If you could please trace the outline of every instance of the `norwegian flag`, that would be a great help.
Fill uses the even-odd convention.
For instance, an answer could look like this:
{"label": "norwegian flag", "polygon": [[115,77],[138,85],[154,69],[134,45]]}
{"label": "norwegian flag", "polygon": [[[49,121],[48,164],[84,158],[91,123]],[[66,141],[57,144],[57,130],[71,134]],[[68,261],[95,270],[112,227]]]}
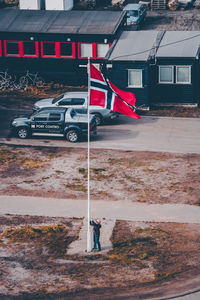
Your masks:
{"label": "norwegian flag", "polygon": [[105,79],[101,72],[97,69],[90,63],[90,105],[94,105],[101,106],[107,109],[126,115],[133,118],[140,119],[140,116],[135,113],[135,105],[136,99],[134,94],[130,92],[126,92],[119,89],[113,84],[109,80],[105,80]]}

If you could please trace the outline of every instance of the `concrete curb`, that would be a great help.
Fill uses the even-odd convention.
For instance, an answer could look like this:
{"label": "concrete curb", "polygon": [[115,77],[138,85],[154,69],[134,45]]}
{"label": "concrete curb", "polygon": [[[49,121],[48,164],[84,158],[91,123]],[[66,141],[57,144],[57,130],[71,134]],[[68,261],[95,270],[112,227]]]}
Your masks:
{"label": "concrete curb", "polygon": [[192,290],[179,294],[175,294],[170,296],[159,298],[154,298],[150,300],[167,300],[180,298],[186,296],[200,292],[200,288]]}

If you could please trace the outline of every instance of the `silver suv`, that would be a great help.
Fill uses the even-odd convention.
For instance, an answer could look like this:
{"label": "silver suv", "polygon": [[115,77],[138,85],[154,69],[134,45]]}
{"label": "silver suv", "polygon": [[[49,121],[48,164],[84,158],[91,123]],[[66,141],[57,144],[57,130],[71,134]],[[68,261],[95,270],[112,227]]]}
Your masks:
{"label": "silver suv", "polygon": [[[69,108],[82,109],[82,108],[87,109],[88,96],[88,92],[68,92],[63,94],[62,94],[55,98],[51,98],[45,99],[38,101],[34,104],[34,110],[38,110],[45,107],[65,107]],[[97,106],[90,105],[89,108],[90,109],[90,113],[95,115],[96,123],[98,125],[102,124],[105,118],[110,118],[112,119],[117,117],[119,115],[107,109]]]}

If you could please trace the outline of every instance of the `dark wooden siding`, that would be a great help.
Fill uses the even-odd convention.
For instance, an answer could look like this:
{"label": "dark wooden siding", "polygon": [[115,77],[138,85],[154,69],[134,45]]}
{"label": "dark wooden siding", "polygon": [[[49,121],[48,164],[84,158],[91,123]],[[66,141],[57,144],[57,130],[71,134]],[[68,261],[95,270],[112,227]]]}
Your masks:
{"label": "dark wooden siding", "polygon": [[[144,64],[140,64],[128,63],[121,62],[115,63],[113,61],[113,67],[108,69],[107,72],[107,77],[119,88],[125,91],[129,91],[134,93],[136,97],[136,107],[141,106],[148,107],[149,105],[149,100],[148,102],[149,94],[149,82],[148,84],[149,79],[148,72],[148,68],[149,67]],[[139,69],[143,71],[143,88],[132,88],[128,87],[128,70],[131,69]]]}
{"label": "dark wooden siding", "polygon": [[[150,70],[152,79],[151,84],[150,103],[173,103],[177,102],[182,103],[197,103],[199,98],[198,77],[198,72],[197,61],[193,60],[179,59],[167,59],[157,60],[157,66],[152,66],[151,71]],[[166,65],[177,66],[181,65],[186,66],[191,66],[191,84],[159,84],[159,66],[163,66],[161,65]],[[175,72],[174,75],[175,77]]]}
{"label": "dark wooden siding", "polygon": [[[31,72],[39,72],[44,79],[49,80],[61,81],[71,85],[87,85],[88,80],[87,77],[87,68],[78,67],[81,65],[87,65],[87,59],[78,59],[78,42],[99,43],[104,43],[104,39],[107,39],[107,43],[111,43],[115,36],[107,35],[78,35],[80,34],[74,35],[52,34],[42,34],[20,33],[0,33],[0,37],[2,48],[2,55],[0,58],[0,65],[2,70],[7,70],[11,73],[19,74],[19,76],[23,75],[28,69]],[[4,55],[4,40],[30,41],[30,37],[34,37],[34,41],[39,41],[39,57],[12,57]],[[75,58],[54,58],[56,57],[48,58],[47,57],[43,58],[41,56],[41,41],[66,42],[68,37],[72,40],[70,41],[75,43],[75,48],[76,54]],[[91,59],[91,63],[102,63],[104,59],[100,59]]]}

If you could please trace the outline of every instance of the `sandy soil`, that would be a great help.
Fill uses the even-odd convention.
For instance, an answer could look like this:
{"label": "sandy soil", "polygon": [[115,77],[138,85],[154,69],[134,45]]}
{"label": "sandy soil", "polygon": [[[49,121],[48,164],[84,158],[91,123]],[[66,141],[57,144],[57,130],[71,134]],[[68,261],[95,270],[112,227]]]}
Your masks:
{"label": "sandy soil", "polygon": [[[150,152],[143,152],[91,149],[91,195],[92,199],[97,200],[101,199],[108,200],[125,200],[152,203],[179,203],[200,205],[199,171],[200,155],[192,154],[186,154],[188,155]],[[66,148],[64,149],[43,147],[23,147],[0,145],[0,176],[1,180],[0,189],[0,194],[11,195],[22,195],[52,197],[58,198],[83,199],[87,199],[87,149],[80,149]]]}
{"label": "sandy soil", "polygon": [[[126,299],[132,299],[134,292],[134,299],[149,299],[164,295],[171,294],[172,290],[179,292],[194,287],[200,277],[200,245],[200,225],[196,224],[158,223],[116,221],[111,238],[113,248],[98,254],[81,254],[69,255],[67,251],[73,241],[77,239],[83,225],[83,219],[73,219],[6,215],[0,217],[0,298],[4,299],[13,296],[23,299],[90,299],[103,299],[116,299],[123,294]],[[200,155],[186,155],[150,152],[137,152],[91,149],[91,196],[93,200],[106,199],[114,201],[118,199],[151,203],[183,203],[199,205],[199,167]],[[0,194],[37,196],[62,198],[85,199],[87,195],[87,150],[70,148],[26,147],[0,145]]]}
{"label": "sandy soil", "polygon": [[[68,255],[67,249],[71,241],[77,238],[83,220],[77,219],[51,218],[6,215],[8,216],[0,216],[0,264],[1,268],[0,277],[0,298],[5,299],[5,295],[18,296],[22,299],[91,299],[99,299],[100,294],[102,299],[118,299],[120,293],[126,293],[127,299],[134,294],[140,294],[144,296],[135,296],[134,299],[150,299],[163,293],[171,293],[170,285],[177,281],[176,286],[180,285],[179,291],[184,290],[180,283],[184,280],[185,289],[189,279],[200,276],[200,243],[200,225],[194,224],[175,224],[116,221],[111,240],[114,248],[106,253],[95,253],[82,256]],[[155,292],[158,286],[159,284],[159,292]]]}

